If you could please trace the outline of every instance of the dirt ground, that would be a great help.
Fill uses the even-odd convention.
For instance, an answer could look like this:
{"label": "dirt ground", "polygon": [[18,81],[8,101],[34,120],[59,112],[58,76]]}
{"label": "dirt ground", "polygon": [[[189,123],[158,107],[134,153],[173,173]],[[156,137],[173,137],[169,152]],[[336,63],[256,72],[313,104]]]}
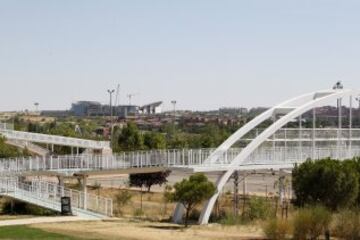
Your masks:
{"label": "dirt ground", "polygon": [[37,224],[31,225],[31,227],[51,232],[70,235],[71,236],[87,239],[96,239],[147,240],[156,240],[160,239],[165,240],[169,239],[180,240],[213,240],[217,239],[222,240],[251,239],[263,239],[263,235],[260,226],[222,226],[215,224],[204,226],[192,226],[186,229],[183,227],[178,225],[166,223],[159,223],[139,221],[123,219],[118,220],[104,221],[78,222],[49,224]]}

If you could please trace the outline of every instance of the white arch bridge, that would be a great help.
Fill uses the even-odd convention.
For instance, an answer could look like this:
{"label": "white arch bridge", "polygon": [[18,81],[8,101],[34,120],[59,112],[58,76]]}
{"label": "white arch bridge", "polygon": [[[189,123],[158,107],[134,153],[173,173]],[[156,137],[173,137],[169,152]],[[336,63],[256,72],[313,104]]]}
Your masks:
{"label": "white arch bridge", "polygon": [[[138,172],[160,171],[158,169],[168,169],[195,172],[216,172],[220,175],[216,182],[217,192],[206,203],[203,209],[199,220],[199,224],[207,224],[216,200],[225,185],[235,171],[265,169],[279,170],[284,169],[292,169],[295,163],[300,163],[308,159],[319,159],[329,157],[339,159],[345,159],[360,156],[360,129],[353,127],[354,112],[353,99],[360,95],[360,90],[346,89],[335,89],[309,93],[286,101],[269,109],[252,120],[238,130],[216,149],[183,149],[133,152],[114,155],[90,155],[52,156],[33,158],[8,159],[0,160],[0,173],[7,180],[0,184],[0,189],[5,193],[16,192],[19,187],[19,183],[8,183],[14,176],[29,175],[56,174],[75,175],[104,174],[133,169]],[[98,205],[88,202],[86,190],[78,194],[77,201],[76,207],[82,210],[82,214],[89,212],[105,215],[112,215],[112,202],[108,199],[97,201],[107,204]],[[317,108],[337,104],[337,126],[317,128]],[[34,183],[36,191],[27,191],[22,187],[21,191],[28,197],[40,191],[45,196],[50,196],[49,189],[59,188]],[[179,203],[174,214],[174,221],[180,221],[183,215],[183,207]],[[48,207],[42,200],[49,200],[50,198],[43,197],[36,200],[38,205]],[[256,128],[269,119],[272,120],[268,127],[264,129]],[[52,194],[52,200],[58,203],[59,199]],[[22,199],[21,194],[16,194],[17,198]],[[346,112],[342,106],[347,104]],[[306,115],[306,129],[304,121]],[[39,189],[40,185],[45,187]],[[54,193],[65,191],[61,190]]]}

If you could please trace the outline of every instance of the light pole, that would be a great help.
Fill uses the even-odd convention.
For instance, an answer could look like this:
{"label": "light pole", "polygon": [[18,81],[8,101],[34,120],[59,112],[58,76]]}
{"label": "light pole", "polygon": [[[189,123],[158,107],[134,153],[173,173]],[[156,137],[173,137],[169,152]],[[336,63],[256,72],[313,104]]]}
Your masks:
{"label": "light pole", "polygon": [[110,90],[109,88],[107,91],[109,93],[110,99],[110,105],[109,103],[110,110],[109,108],[110,112],[110,116],[111,124],[110,122],[111,126],[110,124],[111,133],[110,133],[112,136],[113,121],[113,116],[112,101],[112,95],[115,91],[114,89]]}
{"label": "light pole", "polygon": [[176,120],[176,107],[177,101],[176,100],[172,100],[171,102],[173,105],[173,110],[174,124]]}
{"label": "light pole", "polygon": [[34,103],[35,109],[36,114],[37,113],[39,109],[39,103],[37,102]]}
{"label": "light pole", "polygon": [[[337,157],[339,158],[340,152],[340,139],[342,135],[342,98],[338,98],[337,100],[338,116],[338,123],[337,140]],[[342,90],[343,88],[343,83],[342,85],[341,81],[338,81],[333,87],[334,90]]]}
{"label": "light pole", "polygon": [[[355,99],[358,103],[359,104],[358,107],[358,114],[360,114],[360,96],[358,97],[355,98]],[[359,125],[360,123],[360,115],[359,117]]]}

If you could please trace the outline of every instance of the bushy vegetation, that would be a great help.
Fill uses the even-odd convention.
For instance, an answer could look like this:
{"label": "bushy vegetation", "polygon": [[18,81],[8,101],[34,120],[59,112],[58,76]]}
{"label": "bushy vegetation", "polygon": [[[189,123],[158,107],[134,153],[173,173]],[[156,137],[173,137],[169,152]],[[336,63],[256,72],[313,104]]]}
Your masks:
{"label": "bushy vegetation", "polygon": [[115,203],[117,207],[117,214],[122,215],[123,213],[122,208],[131,203],[131,200],[133,196],[129,191],[125,190],[126,191],[120,191],[115,197]]}
{"label": "bushy vegetation", "polygon": [[270,203],[267,199],[260,197],[251,197],[248,206],[243,214],[243,217],[251,221],[256,220],[264,220],[271,216],[271,214],[274,212]]}
{"label": "bushy vegetation", "polygon": [[16,157],[25,156],[29,155],[28,151],[26,149],[23,151],[20,150],[15,147],[11,146],[6,144],[6,142],[5,138],[0,137],[0,158],[9,158]]}
{"label": "bushy vegetation", "polygon": [[334,228],[334,232],[335,236],[341,239],[348,240],[359,240],[360,238],[360,213],[358,209],[354,210],[353,209],[351,210],[344,210],[340,212],[337,216],[335,220]]}
{"label": "bushy vegetation", "polygon": [[319,206],[315,206],[313,207],[309,207],[298,210],[294,217],[293,228],[293,236],[294,240],[306,240],[304,239],[314,240],[318,239],[320,235],[324,234],[327,229],[328,231],[332,218],[332,214],[325,207]]}
{"label": "bushy vegetation", "polygon": [[112,143],[114,152],[139,150],[160,149],[191,148],[208,148],[215,147],[222,143],[231,133],[234,129],[229,129],[212,124],[206,125],[197,129],[188,129],[171,124],[166,125],[156,131],[154,130],[141,132],[138,128],[135,123],[129,122],[125,127],[121,128],[115,127],[114,129]]}
{"label": "bushy vegetation", "polygon": [[7,200],[3,203],[1,211],[4,214],[12,214],[29,215],[42,216],[46,216],[57,215],[57,213],[51,210],[40,207],[24,202],[13,200]]}
{"label": "bushy vegetation", "polygon": [[355,159],[342,162],[340,161],[329,159],[313,161],[309,160],[293,169],[292,178],[292,184],[296,197],[295,204],[299,206],[321,204],[333,210],[345,207],[349,207],[358,204],[359,194],[359,161]]}
{"label": "bushy vegetation", "polygon": [[216,189],[214,184],[208,180],[208,178],[204,174],[198,173],[193,175],[188,179],[184,179],[180,182],[174,185],[174,192],[172,198],[173,201],[183,204],[185,211],[185,226],[187,227],[190,214],[196,205],[200,203],[205,200],[209,199],[214,194]]}
{"label": "bushy vegetation", "polygon": [[270,240],[285,240],[288,234],[289,235],[291,232],[291,226],[289,222],[287,220],[275,218],[272,218],[263,225],[263,230],[266,237]]}

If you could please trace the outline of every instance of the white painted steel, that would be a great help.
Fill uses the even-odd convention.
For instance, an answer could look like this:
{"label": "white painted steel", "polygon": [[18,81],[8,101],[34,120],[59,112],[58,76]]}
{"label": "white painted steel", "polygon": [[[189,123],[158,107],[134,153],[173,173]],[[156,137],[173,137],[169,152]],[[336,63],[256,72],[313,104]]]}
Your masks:
{"label": "white painted steel", "polygon": [[110,149],[110,142],[106,141],[99,141],[83,139],[53,135],[17,131],[6,129],[0,127],[0,134],[8,139],[27,141],[32,142],[58,145],[67,146],[90,149]]}
{"label": "white painted steel", "polygon": [[[293,109],[288,111],[285,115],[277,120],[274,118],[274,123],[262,132],[243,149],[232,161],[228,166],[228,170],[217,180],[217,191],[215,195],[209,199],[202,211],[199,221],[200,224],[207,224],[212,210],[217,198],[228,180],[236,169],[246,161],[249,156],[277,131],[294,119],[315,108],[323,106],[328,103],[339,99],[356,95],[360,95],[360,90],[355,90],[347,89],[341,90],[337,89],[335,90],[331,90],[318,92],[304,95],[289,101],[287,101],[272,108],[257,117],[241,128],[220,146],[207,161],[215,162],[221,153],[228,150],[231,146],[251,130],[255,128],[260,123],[275,115],[278,108],[289,108],[293,107]],[[314,141],[313,142],[313,154],[315,154]],[[339,147],[337,147],[339,155]],[[312,134],[312,135],[314,139],[314,134]]]}
{"label": "white painted steel", "polygon": [[112,199],[98,196],[71,189],[69,189],[53,183],[42,181],[33,181],[30,183],[21,182],[16,178],[0,178],[0,195],[7,196],[31,203],[39,206],[57,211],[61,211],[61,197],[70,197],[73,214],[93,218],[103,218],[106,216],[112,216],[113,206]]}

